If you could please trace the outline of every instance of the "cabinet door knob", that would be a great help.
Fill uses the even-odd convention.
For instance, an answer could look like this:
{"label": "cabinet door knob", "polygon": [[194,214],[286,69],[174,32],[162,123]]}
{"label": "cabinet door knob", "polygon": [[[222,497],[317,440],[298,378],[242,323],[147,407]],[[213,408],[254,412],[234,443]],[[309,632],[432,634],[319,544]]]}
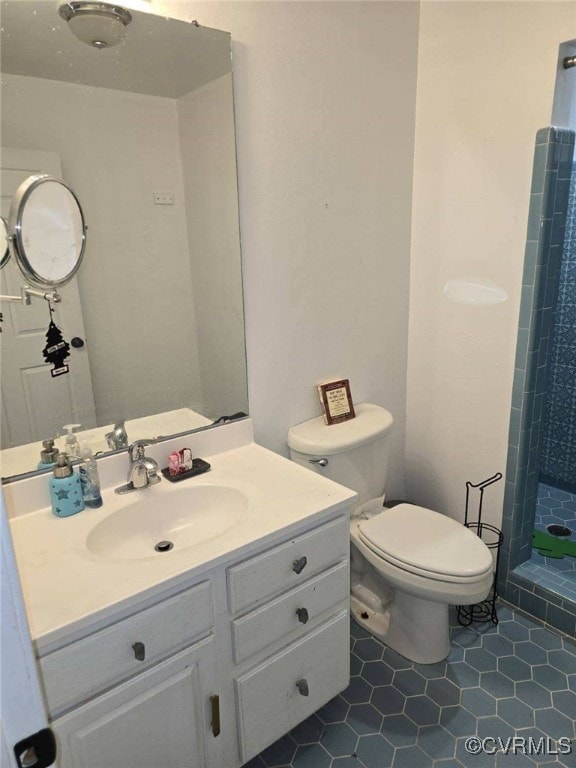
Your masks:
{"label": "cabinet door knob", "polygon": [[131,646],[134,651],[134,655],[136,660],[143,661],[145,660],[145,647],[144,643],[140,642],[136,642]]}
{"label": "cabinet door knob", "polygon": [[296,610],[296,613],[298,617],[299,622],[305,624],[307,623],[309,619],[309,615],[308,611],[305,607],[301,607]]}
{"label": "cabinet door knob", "polygon": [[297,574],[300,574],[307,564],[307,558],[304,556],[293,562],[292,570]]}
{"label": "cabinet door knob", "polygon": [[297,681],[296,685],[299,692],[302,696],[308,696],[309,694],[309,688],[307,680],[303,678],[303,679]]}

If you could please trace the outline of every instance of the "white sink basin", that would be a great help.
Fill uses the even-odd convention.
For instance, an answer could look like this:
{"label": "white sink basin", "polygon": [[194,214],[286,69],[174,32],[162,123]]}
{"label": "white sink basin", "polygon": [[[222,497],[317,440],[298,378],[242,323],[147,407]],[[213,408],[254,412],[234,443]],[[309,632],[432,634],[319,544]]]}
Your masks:
{"label": "white sink basin", "polygon": [[222,535],[234,526],[248,506],[248,498],[235,488],[212,485],[198,485],[174,489],[165,494],[156,493],[156,487],[134,492],[121,507],[94,526],[87,536],[86,543],[88,550],[93,554],[104,559],[118,561],[169,557],[173,553],[193,547]]}

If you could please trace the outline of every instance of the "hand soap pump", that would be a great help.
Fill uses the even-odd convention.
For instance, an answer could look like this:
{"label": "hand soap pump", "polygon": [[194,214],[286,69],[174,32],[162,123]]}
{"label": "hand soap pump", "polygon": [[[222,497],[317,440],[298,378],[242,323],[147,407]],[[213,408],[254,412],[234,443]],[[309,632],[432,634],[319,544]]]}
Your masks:
{"label": "hand soap pump", "polygon": [[75,473],[69,460],[65,453],[59,453],[53,471],[53,475],[50,479],[50,492],[52,508],[53,513],[60,517],[65,517],[73,515],[83,510],[85,505],[83,496],[81,483],[79,475]]}
{"label": "hand soap pump", "polygon": [[81,458],[80,448],[77,437],[74,433],[74,430],[80,427],[80,424],[68,424],[63,427],[68,433],[65,440],[66,452],[72,460]]}
{"label": "hand soap pump", "polygon": [[44,440],[42,443],[43,448],[42,448],[40,461],[37,466],[37,469],[41,470],[43,469],[52,468],[56,462],[56,460],[59,450],[54,445],[54,439]]}

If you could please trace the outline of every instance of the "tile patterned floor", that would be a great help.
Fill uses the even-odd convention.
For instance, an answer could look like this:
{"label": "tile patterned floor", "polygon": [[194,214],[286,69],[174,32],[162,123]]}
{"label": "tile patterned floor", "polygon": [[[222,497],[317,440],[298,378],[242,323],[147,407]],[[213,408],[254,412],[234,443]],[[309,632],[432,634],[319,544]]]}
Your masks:
{"label": "tile patterned floor", "polygon": [[[432,665],[413,664],[384,646],[356,624],[351,624],[351,684],[344,692],[247,764],[246,768],[440,768],[535,768],[543,764],[576,768],[576,642],[545,629],[540,624],[507,607],[499,607],[499,625],[477,624],[464,629],[452,615],[452,648],[447,661]],[[487,750],[476,755],[468,753],[465,742],[469,736],[488,737]],[[522,737],[515,750],[491,752],[500,736],[505,747],[507,737]],[[571,754],[557,754],[567,751],[562,739],[571,738]]]}

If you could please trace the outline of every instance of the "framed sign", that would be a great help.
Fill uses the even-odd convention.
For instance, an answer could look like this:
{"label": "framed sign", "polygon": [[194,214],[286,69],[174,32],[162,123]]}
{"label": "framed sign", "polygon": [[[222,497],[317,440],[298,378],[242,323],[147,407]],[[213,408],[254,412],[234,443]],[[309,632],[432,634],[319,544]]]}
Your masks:
{"label": "framed sign", "polygon": [[323,409],[325,424],[332,425],[355,418],[355,414],[348,379],[344,379],[323,384],[318,386],[318,391]]}

